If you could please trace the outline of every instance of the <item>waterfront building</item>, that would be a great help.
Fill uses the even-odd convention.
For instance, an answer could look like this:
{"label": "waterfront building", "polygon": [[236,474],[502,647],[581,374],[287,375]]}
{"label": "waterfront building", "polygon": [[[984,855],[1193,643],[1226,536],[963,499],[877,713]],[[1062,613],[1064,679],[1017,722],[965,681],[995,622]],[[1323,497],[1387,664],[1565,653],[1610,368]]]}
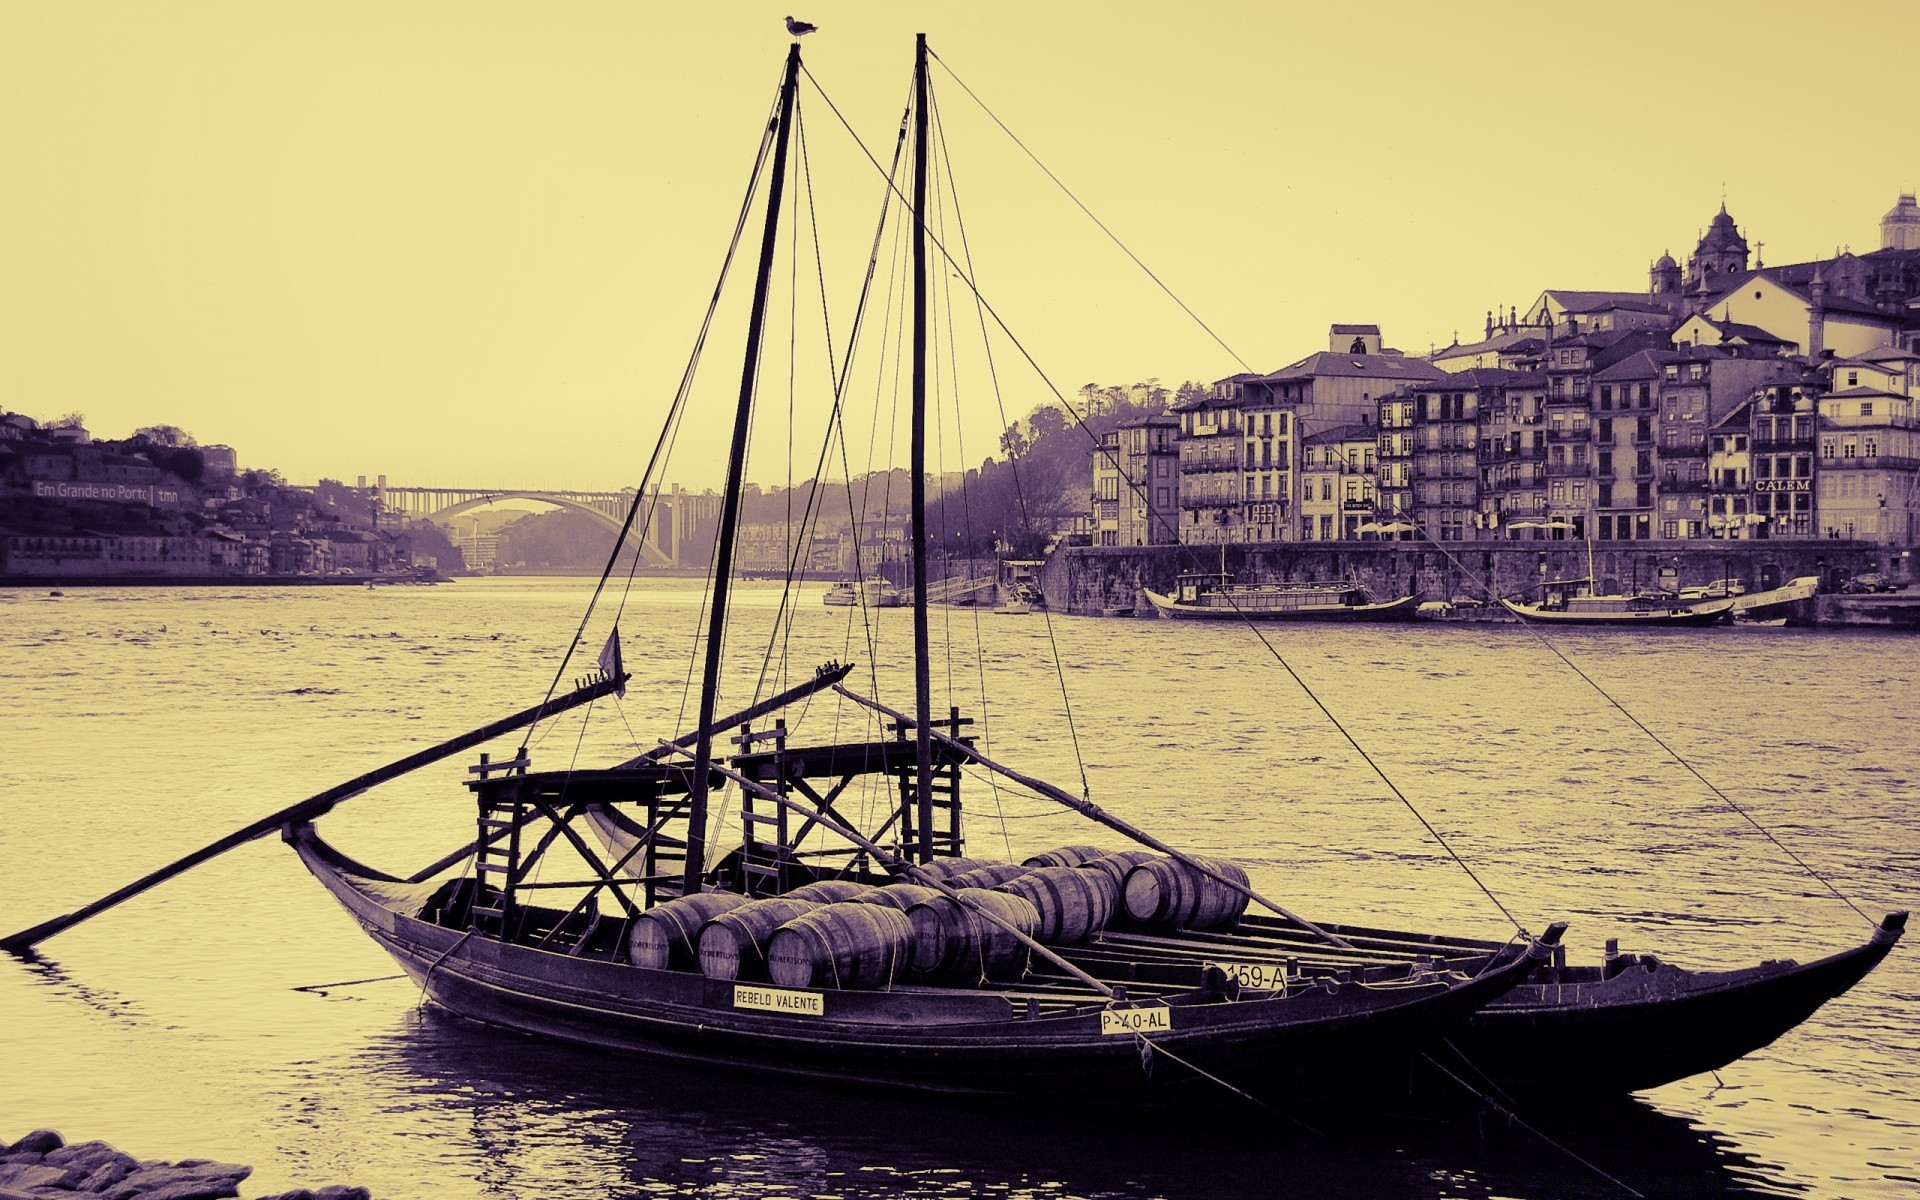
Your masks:
{"label": "waterfront building", "polygon": [[1479,454],[1483,414],[1506,413],[1507,387],[1518,375],[1498,368],[1477,368],[1445,375],[1442,379],[1412,386],[1412,517],[1426,537],[1438,542],[1471,540],[1484,536],[1497,536],[1488,524],[1498,524],[1497,508],[1491,522],[1481,500],[1482,466]]}
{"label": "waterfront building", "polygon": [[1180,542],[1198,544],[1251,540],[1244,536],[1244,516],[1240,503],[1240,420],[1246,380],[1258,377],[1242,375],[1217,382],[1207,395],[1180,405],[1175,414],[1181,425],[1177,445],[1179,478]]}
{"label": "waterfront building", "polygon": [[1798,382],[1784,382],[1756,389],[1748,409],[1750,420],[1749,453],[1753,494],[1749,520],[1756,535],[1766,537],[1810,537],[1818,534],[1814,461],[1817,379]]}
{"label": "waterfront building", "polygon": [[1412,462],[1414,453],[1413,398],[1411,391],[1401,390],[1386,395],[1377,402],[1378,422],[1375,491],[1375,510],[1380,524],[1390,527],[1403,525],[1407,528],[1389,528],[1384,536],[1394,540],[1411,540],[1416,536],[1411,524],[1414,508]]}
{"label": "waterfront building", "polygon": [[1818,516],[1820,532],[1830,537],[1858,538],[1890,546],[1913,547],[1920,532],[1920,428],[1914,404],[1920,392],[1920,356],[1905,350],[1883,350],[1870,359],[1837,359],[1827,364],[1831,388],[1818,402]]}
{"label": "waterfront building", "polygon": [[1301,540],[1304,535],[1300,507],[1300,432],[1361,423],[1374,417],[1380,397],[1409,385],[1441,378],[1445,374],[1430,364],[1383,346],[1377,325],[1334,325],[1329,329],[1328,351],[1314,353],[1268,375],[1242,374],[1217,382],[1207,396],[1179,405],[1182,542],[1252,542]]}
{"label": "waterfront building", "polygon": [[1545,405],[1548,384],[1544,372],[1509,372],[1503,385],[1504,403],[1483,403],[1480,407],[1480,428],[1476,458],[1480,479],[1480,508],[1477,525],[1484,535],[1507,540],[1544,538],[1550,532],[1543,527],[1547,512]]}
{"label": "waterfront building", "polygon": [[1126,422],[1104,435],[1093,455],[1093,544],[1105,546],[1132,546],[1170,544],[1178,541],[1181,508],[1178,495],[1180,482],[1178,436],[1181,419],[1173,414],[1158,414]]}
{"label": "waterfront building", "polygon": [[1748,397],[1710,426],[1708,441],[1708,466],[1709,480],[1707,518],[1709,537],[1722,540],[1744,540],[1762,535],[1754,531],[1755,523],[1764,524],[1766,517],[1755,521],[1751,509],[1751,414],[1754,398]]}
{"label": "waterfront building", "polygon": [[1661,411],[1654,391],[1664,365],[1682,356],[1670,351],[1642,350],[1596,372],[1593,381],[1593,502],[1597,540],[1649,540],[1655,536],[1656,424]]}
{"label": "waterfront building", "polygon": [[1302,540],[1318,541],[1371,539],[1376,531],[1362,529],[1374,523],[1377,439],[1371,419],[1311,433],[1302,438],[1302,492],[1300,505]]}

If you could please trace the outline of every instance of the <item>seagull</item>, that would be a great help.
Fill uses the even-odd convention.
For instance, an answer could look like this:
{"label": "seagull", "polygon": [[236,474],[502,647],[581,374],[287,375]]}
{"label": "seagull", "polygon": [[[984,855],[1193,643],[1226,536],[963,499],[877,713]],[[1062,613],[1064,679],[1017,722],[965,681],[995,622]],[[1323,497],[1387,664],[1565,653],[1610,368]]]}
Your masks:
{"label": "seagull", "polygon": [[817,26],[807,22],[798,20],[790,15],[785,17],[786,29],[791,36],[798,37],[817,31]]}

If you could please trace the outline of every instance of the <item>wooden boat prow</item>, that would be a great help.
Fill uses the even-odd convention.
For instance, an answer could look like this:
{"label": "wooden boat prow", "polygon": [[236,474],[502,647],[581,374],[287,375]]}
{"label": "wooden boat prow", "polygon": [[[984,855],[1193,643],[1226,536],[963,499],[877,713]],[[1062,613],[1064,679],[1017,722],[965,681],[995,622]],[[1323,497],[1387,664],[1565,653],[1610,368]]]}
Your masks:
{"label": "wooden boat prow", "polygon": [[1885,916],[1867,942],[1814,961],[1770,960],[1751,967],[1721,971],[1690,971],[1648,955],[1618,955],[1599,967],[1548,967],[1475,1015],[1466,1034],[1453,1043],[1466,1058],[1511,1089],[1550,1094],[1616,1094],[1653,1088],[1725,1066],[1768,1045],[1812,1016],[1821,1006],[1855,986],[1884,959],[1901,939],[1909,914],[1899,910]]}

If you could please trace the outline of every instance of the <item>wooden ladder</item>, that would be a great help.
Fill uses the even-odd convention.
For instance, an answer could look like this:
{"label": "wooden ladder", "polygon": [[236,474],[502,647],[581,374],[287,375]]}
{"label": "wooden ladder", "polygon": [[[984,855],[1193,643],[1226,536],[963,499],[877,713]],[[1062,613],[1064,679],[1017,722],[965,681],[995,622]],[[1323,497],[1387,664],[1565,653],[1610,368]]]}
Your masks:
{"label": "wooden ladder", "polygon": [[[960,764],[956,759],[944,758],[937,749],[929,782],[930,807],[932,811],[932,826],[929,840],[932,857],[960,857],[964,850]],[[919,844],[916,796],[917,766],[909,761],[894,771],[900,803],[900,844],[910,858]],[[961,737],[963,728],[974,723],[971,718],[962,718],[958,707],[950,707],[948,718],[931,720],[930,726],[970,745],[971,739]],[[910,740],[911,724],[893,723],[887,727],[902,741]]]}
{"label": "wooden ladder", "polygon": [[[515,906],[515,879],[521,852],[521,837],[530,807],[517,789],[510,793],[512,799],[504,804],[483,799],[479,808],[473,869],[475,885],[469,920],[471,929],[505,939]],[[486,780],[497,773],[524,775],[529,762],[523,755],[507,761],[493,762],[488,753],[481,753],[479,763],[468,771]],[[502,831],[507,832],[504,838],[493,840]]]}

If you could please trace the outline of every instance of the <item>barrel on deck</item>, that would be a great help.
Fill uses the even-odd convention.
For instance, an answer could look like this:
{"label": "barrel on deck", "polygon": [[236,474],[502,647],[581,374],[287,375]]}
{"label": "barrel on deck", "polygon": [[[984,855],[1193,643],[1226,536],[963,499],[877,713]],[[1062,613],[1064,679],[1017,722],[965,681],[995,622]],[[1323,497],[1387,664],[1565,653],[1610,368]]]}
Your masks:
{"label": "barrel on deck", "polygon": [[1105,874],[1080,870],[1070,866],[1049,866],[1038,868],[1000,885],[997,891],[1023,897],[1033,904],[1040,918],[1035,938],[1047,944],[1072,944],[1080,942],[1104,928],[1117,903],[1119,890]]}
{"label": "barrel on deck", "polygon": [[1039,915],[1032,903],[1023,897],[980,889],[965,889],[957,894],[965,900],[942,896],[915,904],[906,911],[912,930],[911,964],[917,978],[960,981],[1017,976],[1026,967],[1027,946],[1005,928],[982,916],[973,908],[988,909],[1031,938],[1039,925]]}
{"label": "barrel on deck", "polygon": [[825,880],[797,887],[783,893],[784,898],[808,900],[824,903],[835,903],[855,899],[872,889],[871,885],[849,880]]}
{"label": "barrel on deck", "polygon": [[633,965],[657,969],[691,969],[698,963],[697,939],[702,926],[711,919],[748,903],[750,898],[736,893],[711,891],[673,899],[657,905],[635,920],[629,939],[629,953]]}
{"label": "barrel on deck", "polygon": [[[1123,886],[1124,907],[1131,918],[1144,924],[1191,929],[1206,929],[1232,925],[1246,909],[1247,896],[1172,858],[1154,858],[1128,871]],[[1193,856],[1193,861],[1246,888],[1250,880],[1242,868],[1228,860]]]}
{"label": "barrel on deck", "polygon": [[701,972],[709,978],[759,980],[767,979],[765,954],[771,934],[781,925],[820,906],[817,902],[778,897],[751,901],[712,918],[701,927],[697,941]]}
{"label": "barrel on deck", "polygon": [[855,898],[856,902],[893,908],[904,913],[914,904],[945,895],[939,889],[908,883],[894,883],[874,888]]}
{"label": "barrel on deck", "polygon": [[[1126,875],[1134,867],[1158,857],[1154,852],[1141,849],[1110,853],[1082,864],[1079,869],[1100,873],[1111,881],[1116,898],[1122,889]],[[1115,912],[1122,911],[1117,902]]]}
{"label": "barrel on deck", "polygon": [[1110,852],[1100,847],[1084,845],[1074,845],[1053,849],[1024,859],[1022,865],[1033,868],[1061,866],[1076,867],[1106,855]]}
{"label": "barrel on deck", "polygon": [[883,987],[905,973],[912,924],[903,912],[883,905],[843,902],[824,905],[782,924],[768,940],[766,958],[769,977],[776,985],[799,988],[812,987],[847,989]]}
{"label": "barrel on deck", "polygon": [[957,857],[937,857],[919,866],[919,871],[934,878],[944,880],[956,875],[988,866],[1005,865],[988,859]]}
{"label": "barrel on deck", "polygon": [[993,864],[948,877],[943,881],[951,888],[992,888],[1028,872],[1031,868],[1014,864]]}

